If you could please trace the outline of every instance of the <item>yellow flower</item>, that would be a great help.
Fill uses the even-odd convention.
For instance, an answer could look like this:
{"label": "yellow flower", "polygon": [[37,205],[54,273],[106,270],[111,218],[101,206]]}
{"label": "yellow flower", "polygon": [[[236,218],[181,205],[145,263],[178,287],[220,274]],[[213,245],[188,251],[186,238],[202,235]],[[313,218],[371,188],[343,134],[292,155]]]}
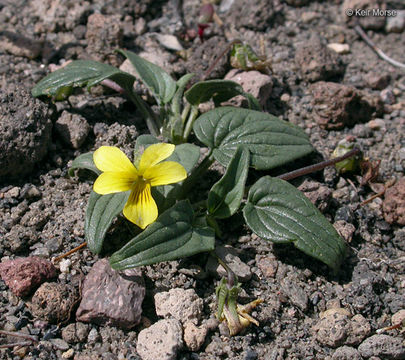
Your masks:
{"label": "yellow flower", "polygon": [[96,150],[93,155],[93,159],[97,168],[103,172],[96,180],[93,188],[96,193],[103,195],[131,190],[129,198],[122,212],[126,218],[143,229],[147,226],[155,221],[158,215],[158,211],[157,206],[151,194],[151,187],[175,183],[183,180],[187,177],[187,173],[183,166],[176,162],[170,161],[161,162],[173,153],[175,146],[171,144],[161,143],[151,145],[144,151],[136,167],[119,148],[110,146],[103,146]]}

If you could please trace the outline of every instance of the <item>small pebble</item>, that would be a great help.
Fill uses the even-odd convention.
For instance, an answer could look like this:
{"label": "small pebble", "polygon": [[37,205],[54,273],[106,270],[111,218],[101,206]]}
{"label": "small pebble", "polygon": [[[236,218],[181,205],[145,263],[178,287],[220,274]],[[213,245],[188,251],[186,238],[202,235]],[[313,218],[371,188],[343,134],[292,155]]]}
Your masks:
{"label": "small pebble", "polygon": [[59,264],[59,268],[62,273],[69,273],[70,268],[71,264],[71,260],[69,259],[62,259]]}
{"label": "small pebble", "polygon": [[339,54],[346,54],[350,52],[350,46],[347,44],[333,43],[331,43],[327,45],[328,48],[334,51]]}
{"label": "small pebble", "polygon": [[73,357],[74,355],[74,351],[71,347],[70,349],[63,353],[62,354],[62,358],[65,359],[69,359]]}

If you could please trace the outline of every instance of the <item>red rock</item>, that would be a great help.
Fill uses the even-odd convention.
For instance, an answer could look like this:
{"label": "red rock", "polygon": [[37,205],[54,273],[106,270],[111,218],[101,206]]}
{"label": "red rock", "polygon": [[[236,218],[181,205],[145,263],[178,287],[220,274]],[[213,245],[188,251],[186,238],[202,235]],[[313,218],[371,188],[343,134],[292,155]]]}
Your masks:
{"label": "red rock", "polygon": [[18,258],[14,260],[8,260],[0,263],[0,276],[13,293],[17,296],[25,296],[32,292],[34,289],[47,280],[51,279],[56,276],[56,269],[50,261],[34,256],[31,257],[23,258]]}

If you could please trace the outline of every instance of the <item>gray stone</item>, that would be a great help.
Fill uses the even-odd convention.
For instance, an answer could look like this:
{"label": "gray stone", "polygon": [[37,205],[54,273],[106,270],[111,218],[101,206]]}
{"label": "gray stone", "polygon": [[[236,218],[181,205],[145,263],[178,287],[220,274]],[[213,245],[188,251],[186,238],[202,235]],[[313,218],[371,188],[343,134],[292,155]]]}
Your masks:
{"label": "gray stone", "polygon": [[53,323],[60,323],[70,319],[72,310],[77,302],[79,298],[78,290],[70,284],[54,283],[43,283],[34,294],[31,300],[27,305],[33,315],[38,318]]}
{"label": "gray stone", "polygon": [[12,178],[19,178],[31,172],[35,165],[39,163],[46,155],[51,138],[52,123],[48,115],[48,109],[47,105],[32,97],[30,93],[22,87],[17,87],[13,90],[11,86],[11,90],[7,92],[0,90],[0,114],[1,119],[0,124],[0,182],[7,179],[8,182]]}
{"label": "gray stone", "polygon": [[80,115],[76,114],[72,114],[65,110],[58,119],[55,124],[55,131],[61,140],[66,144],[70,146],[74,149],[79,149],[86,139],[88,134],[90,130],[90,127],[86,119]]}
{"label": "gray stone", "polygon": [[402,177],[392,186],[387,189],[385,193],[383,204],[383,209],[384,217],[385,221],[391,224],[396,223],[400,225],[405,225],[405,177]]}
{"label": "gray stone", "polygon": [[181,288],[175,288],[177,289],[172,289],[166,292],[157,293],[154,298],[156,310],[156,314],[163,317],[172,317],[183,323],[190,322],[197,324],[201,316],[203,308],[203,300],[195,293],[194,289],[185,290]]}
{"label": "gray stone", "polygon": [[313,35],[307,42],[299,44],[297,47],[295,55],[295,61],[298,67],[300,68],[303,78],[308,81],[313,82],[321,80],[327,80],[343,74],[344,72],[344,66],[337,53],[332,50],[328,49],[323,40],[318,35]]}
{"label": "gray stone", "polygon": [[347,346],[343,346],[336,349],[332,356],[332,360],[362,360],[362,358],[360,354],[357,349]]}
{"label": "gray stone", "polygon": [[[215,250],[219,257],[225,261],[230,268],[237,276],[239,281],[244,282],[249,281],[252,275],[252,273],[249,266],[243,262],[241,260],[238,256],[238,252],[233,247],[229,246],[217,246]],[[207,262],[206,269],[207,267],[207,272],[220,277],[226,277],[226,271],[217,261],[214,257],[210,257]]]}
{"label": "gray stone", "polygon": [[349,316],[346,314],[339,311],[334,311],[333,313],[329,312],[328,316],[323,317],[314,327],[314,331],[316,332],[316,338],[319,343],[330,347],[335,348],[343,345],[347,337],[347,325],[349,321]]}
{"label": "gray stone", "polygon": [[305,179],[303,183],[297,188],[303,192],[306,197],[316,206],[317,206],[320,211],[323,211],[327,209],[331,200],[332,194],[332,190],[326,186],[316,181],[309,179]]}
{"label": "gray stone", "polygon": [[405,28],[405,10],[396,10],[397,12],[396,16],[393,16],[387,17],[385,29],[387,33],[392,32],[401,33]]}
{"label": "gray stone", "polygon": [[[234,0],[228,11],[221,17],[228,26],[235,26],[236,23],[239,28],[244,27],[258,31],[265,31],[276,16],[278,11],[276,6],[269,6],[268,1],[258,0],[250,0],[247,7],[245,0]],[[294,0],[297,1],[306,1],[304,0]]]}
{"label": "gray stone", "polygon": [[97,330],[98,329],[92,328],[89,333],[87,339],[87,340],[89,344],[93,344],[100,340],[100,335]]}
{"label": "gray stone", "polygon": [[[196,76],[191,81],[195,82],[201,77],[220,54],[218,54],[218,49],[224,48],[229,45],[223,37],[215,36],[201,43],[195,44],[191,49],[191,56],[187,60],[185,64],[186,70],[189,73],[196,73]],[[208,76],[206,80],[213,79],[223,78],[229,66],[228,56],[222,56],[211,73]]]}
{"label": "gray stone", "polygon": [[[273,87],[273,82],[271,76],[263,74],[256,70],[250,71],[244,71],[236,69],[233,69],[225,75],[225,80],[230,80],[240,84],[245,92],[246,92],[257,98],[261,106],[264,106],[269,98]],[[231,103],[235,106],[245,106],[247,102],[246,98],[240,95],[230,100]]]}
{"label": "gray stone", "polygon": [[89,326],[86,324],[80,322],[76,322],[68,325],[62,330],[62,338],[68,343],[81,343],[85,342],[88,336],[89,332]]}
{"label": "gray stone", "polygon": [[82,293],[82,299],[76,314],[76,317],[78,321],[117,326],[126,329],[131,328],[139,323],[141,319],[142,307],[141,308],[145,293],[144,281],[142,277],[140,269],[126,270],[121,274],[111,268],[107,259],[102,259],[95,263],[83,282]]}
{"label": "gray stone", "polygon": [[198,327],[194,324],[191,322],[187,322],[184,327],[184,341],[187,348],[192,351],[198,351],[204,343],[206,336],[208,332],[207,326],[204,326]]}
{"label": "gray stone", "polygon": [[121,17],[119,14],[109,15],[104,15],[100,13],[94,13],[88,17],[87,22],[86,43],[87,41],[87,52],[94,60],[102,62],[107,62],[116,67],[120,62],[113,51],[122,46],[123,34],[121,23]]}
{"label": "gray stone", "polygon": [[310,86],[310,90],[313,96],[312,103],[314,111],[315,119],[319,126],[328,130],[342,129],[345,126],[352,126],[357,123],[369,121],[373,116],[381,113],[383,106],[379,97],[372,97],[360,91],[353,87],[331,82],[320,81]]}
{"label": "gray stone", "polygon": [[41,53],[43,46],[43,42],[32,39],[26,37],[21,34],[14,33],[9,31],[2,31],[0,34],[0,48],[5,51],[9,52],[9,53],[19,57],[25,57],[29,59],[34,59],[38,57]]}
{"label": "gray stone", "polygon": [[283,280],[281,284],[281,288],[284,294],[287,295],[290,300],[292,304],[296,306],[305,312],[308,308],[308,296],[305,291],[294,282],[289,280]]}
{"label": "gray stone", "polygon": [[183,347],[182,331],[182,327],[179,321],[175,319],[165,319],[157,322],[148,328],[145,329],[140,332],[137,341],[137,345],[136,349],[143,360],[176,360],[178,351]]}
{"label": "gray stone", "polygon": [[356,345],[360,344],[362,340],[368,336],[371,332],[371,327],[368,321],[360,314],[355,314],[351,319],[348,325],[347,336],[345,343],[347,345]]}
{"label": "gray stone", "polygon": [[358,349],[361,355],[365,358],[369,358],[373,356],[377,356],[381,358],[388,359],[405,359],[405,348],[403,345],[403,340],[399,337],[395,337],[387,335],[381,334],[383,335],[374,335],[370,337],[365,340],[359,345]]}
{"label": "gray stone", "polygon": [[69,344],[65,341],[63,339],[57,338],[53,338],[55,339],[50,339],[50,341],[58,350],[65,351],[69,349]]}
{"label": "gray stone", "polygon": [[394,92],[389,88],[385,88],[387,89],[383,89],[380,93],[380,96],[382,100],[385,104],[392,105],[396,102],[396,98]]}
{"label": "gray stone", "polygon": [[344,220],[337,220],[333,225],[341,237],[348,243],[350,243],[354,234],[356,230],[356,227],[352,224],[349,223]]}
{"label": "gray stone", "polygon": [[391,79],[390,75],[387,73],[377,73],[373,71],[372,71],[365,76],[365,80],[367,84],[371,89],[378,90],[382,90],[388,86]]}

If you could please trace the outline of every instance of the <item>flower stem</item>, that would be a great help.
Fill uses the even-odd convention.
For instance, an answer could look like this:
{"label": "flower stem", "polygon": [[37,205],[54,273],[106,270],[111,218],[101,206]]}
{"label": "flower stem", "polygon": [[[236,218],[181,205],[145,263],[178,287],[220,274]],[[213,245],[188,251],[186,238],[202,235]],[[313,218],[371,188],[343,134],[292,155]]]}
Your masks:
{"label": "flower stem", "polygon": [[156,136],[156,137],[160,135],[160,131],[158,126],[156,117],[155,115],[148,105],[136,94],[131,90],[130,90],[126,92],[126,93],[129,99],[133,102],[143,115],[145,119],[146,124],[150,133],[154,136]]}
{"label": "flower stem", "polygon": [[157,119],[155,115],[148,105],[134,92],[132,88],[124,88],[115,82],[109,79],[106,79],[101,82],[101,84],[114,90],[123,95],[125,94],[136,106],[141,112],[145,118],[148,129],[152,135],[156,136],[160,136],[160,131],[157,123]]}
{"label": "flower stem", "polygon": [[191,108],[191,112],[187,121],[183,134],[183,138],[184,142],[186,142],[190,134],[194,123],[197,117],[199,111],[197,106],[194,106]]}
{"label": "flower stem", "polygon": [[357,155],[361,151],[357,148],[354,149],[341,156],[312,165],[303,168],[290,172],[278,176],[278,178],[288,181],[304,175],[306,175],[318,171],[342,161],[350,157]]}
{"label": "flower stem", "polygon": [[198,181],[201,181],[202,177],[215,160],[212,155],[212,151],[209,152],[209,153],[203,160],[192,172],[185,180],[182,186],[182,188],[178,199],[184,199],[192,188],[193,188]]}

